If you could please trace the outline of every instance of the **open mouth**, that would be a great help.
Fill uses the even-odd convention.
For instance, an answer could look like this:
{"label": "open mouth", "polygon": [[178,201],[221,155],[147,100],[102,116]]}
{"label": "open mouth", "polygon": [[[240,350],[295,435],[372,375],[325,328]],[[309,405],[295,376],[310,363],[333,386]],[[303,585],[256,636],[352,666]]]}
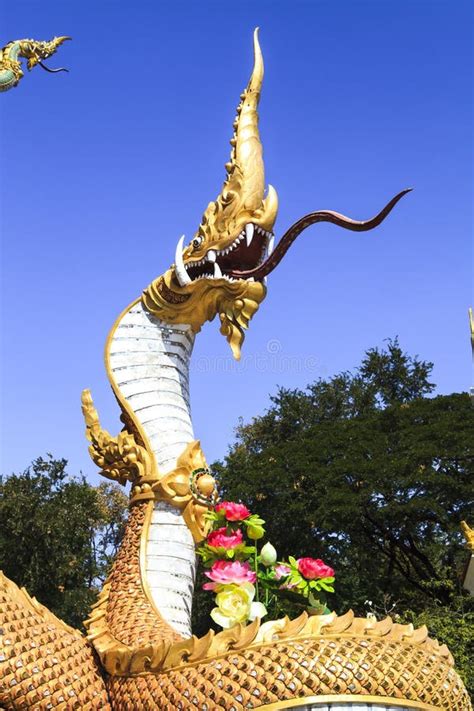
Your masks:
{"label": "open mouth", "polygon": [[[273,249],[273,235],[262,228],[249,222],[232,243],[223,250],[209,250],[201,261],[184,263],[182,257],[182,240],[177,247],[175,261],[175,270],[176,276],[181,286],[191,283],[200,279],[218,279],[223,278],[229,281],[235,281],[239,279],[231,274],[237,269],[245,271],[256,269],[267,260]],[[247,280],[252,281],[258,281],[252,276]]]}
{"label": "open mouth", "polygon": [[280,262],[297,237],[311,225],[321,222],[327,222],[355,232],[365,232],[380,225],[400,199],[412,189],[405,189],[393,197],[375,217],[364,221],[355,220],[333,211],[326,210],[313,212],[303,217],[290,227],[273,250],[274,236],[250,222],[229,247],[221,251],[209,250],[203,260],[184,265],[182,254],[184,236],[179,242],[176,250],[175,273],[178,281],[182,287],[199,279],[224,278],[230,281],[242,280],[251,281],[262,281]]}

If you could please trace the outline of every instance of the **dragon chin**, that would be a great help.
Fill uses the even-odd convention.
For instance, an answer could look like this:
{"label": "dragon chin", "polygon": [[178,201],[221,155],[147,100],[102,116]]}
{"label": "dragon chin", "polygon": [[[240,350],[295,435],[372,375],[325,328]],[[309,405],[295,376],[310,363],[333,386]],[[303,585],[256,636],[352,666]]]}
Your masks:
{"label": "dragon chin", "polygon": [[195,333],[199,332],[206,321],[212,321],[218,313],[221,324],[220,331],[226,338],[236,359],[240,360],[241,348],[250,320],[257,311],[267,292],[265,285],[258,281],[249,281],[242,279],[230,281],[225,278],[201,278],[181,287],[172,268],[153,281],[143,293],[142,300],[144,307],[156,317],[171,324],[189,324]]}

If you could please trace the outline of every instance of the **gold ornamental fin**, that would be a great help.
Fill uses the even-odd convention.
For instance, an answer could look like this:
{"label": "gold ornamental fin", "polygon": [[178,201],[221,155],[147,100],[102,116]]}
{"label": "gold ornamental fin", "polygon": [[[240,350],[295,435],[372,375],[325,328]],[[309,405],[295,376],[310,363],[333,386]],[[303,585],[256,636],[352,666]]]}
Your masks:
{"label": "gold ornamental fin", "polygon": [[91,443],[89,447],[89,453],[93,461],[101,470],[101,475],[122,485],[129,481],[133,483],[139,480],[156,480],[153,458],[145,448],[137,443],[134,435],[124,430],[115,437],[101,427],[99,417],[89,390],[85,389],[82,394],[82,410],[86,425],[86,437]]}

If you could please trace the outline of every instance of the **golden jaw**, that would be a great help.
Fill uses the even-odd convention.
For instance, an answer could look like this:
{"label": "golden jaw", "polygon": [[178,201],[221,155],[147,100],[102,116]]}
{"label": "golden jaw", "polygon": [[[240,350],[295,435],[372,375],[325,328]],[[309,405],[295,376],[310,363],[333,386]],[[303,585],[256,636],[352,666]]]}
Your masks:
{"label": "golden jaw", "polygon": [[[239,360],[244,331],[266,295],[265,280],[233,278],[228,273],[237,268],[255,268],[267,259],[273,248],[273,234],[256,224],[248,222],[234,240],[220,240],[221,248],[211,247],[205,251],[202,237],[197,236],[183,252],[183,238],[178,242],[174,265],[146,289],[142,297],[145,308],[160,318],[170,323],[187,323],[198,333],[205,322],[212,320],[218,313],[221,324],[220,331],[228,340],[235,358]],[[188,254],[197,254],[200,258],[189,259]]]}
{"label": "golden jaw", "polygon": [[273,233],[252,222],[248,222],[234,239],[221,240],[214,246],[205,249],[205,240],[202,236],[197,235],[183,254],[182,247],[183,237],[178,243],[175,256],[175,272],[177,281],[180,287],[185,288],[197,280],[205,278],[210,279],[224,279],[230,281],[237,281],[230,275],[236,268],[244,270],[252,269],[260,265],[271,253],[273,249],[274,238]]}

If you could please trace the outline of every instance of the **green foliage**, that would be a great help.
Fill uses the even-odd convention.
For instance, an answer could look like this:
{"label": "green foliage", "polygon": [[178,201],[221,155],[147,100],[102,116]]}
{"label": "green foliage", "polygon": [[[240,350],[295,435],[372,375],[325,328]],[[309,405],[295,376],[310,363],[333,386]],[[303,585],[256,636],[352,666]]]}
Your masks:
{"label": "green foliage", "polygon": [[204,568],[200,560],[198,560],[198,565],[195,586],[195,594],[193,599],[192,614],[191,622],[193,634],[199,637],[208,633],[209,629],[213,629],[218,632],[221,628],[212,622],[210,615],[211,611],[215,605],[214,597],[202,589],[202,586],[210,580],[204,574]]}
{"label": "green foliage", "polygon": [[406,623],[410,622],[416,627],[426,625],[430,631],[430,635],[439,640],[439,642],[447,645],[454,657],[456,669],[462,678],[472,699],[474,699],[474,671],[472,662],[474,658],[474,599],[460,596],[452,600],[451,606],[428,606],[422,613],[417,613],[411,610],[406,610],[400,617],[399,621]]}
{"label": "green foliage", "polygon": [[405,355],[395,339],[383,349],[368,349],[360,367],[352,374],[347,372],[310,384],[304,391],[279,389],[267,411],[247,424],[240,423],[235,442],[224,462],[213,465],[225,498],[243,502],[266,520],[267,535],[278,550],[279,559],[308,555],[322,558],[336,570],[336,592],[330,603],[340,612],[352,607],[359,614],[367,613],[366,599],[381,601],[388,596],[397,603],[397,610],[406,609],[421,616],[436,603],[436,609],[451,611],[459,595],[459,582],[466,555],[459,527],[461,519],[472,517],[474,454],[473,438],[474,410],[467,394],[427,397],[435,387],[429,380],[433,364]]}
{"label": "green foliage", "polygon": [[0,566],[6,575],[33,595],[62,619],[77,628],[87,616],[100,584],[104,580],[124,529],[127,504],[126,496],[114,485],[104,484],[94,488],[82,478],[70,478],[66,472],[67,460],[49,457],[36,459],[26,471],[0,479],[0,518],[2,522],[0,533]]}

